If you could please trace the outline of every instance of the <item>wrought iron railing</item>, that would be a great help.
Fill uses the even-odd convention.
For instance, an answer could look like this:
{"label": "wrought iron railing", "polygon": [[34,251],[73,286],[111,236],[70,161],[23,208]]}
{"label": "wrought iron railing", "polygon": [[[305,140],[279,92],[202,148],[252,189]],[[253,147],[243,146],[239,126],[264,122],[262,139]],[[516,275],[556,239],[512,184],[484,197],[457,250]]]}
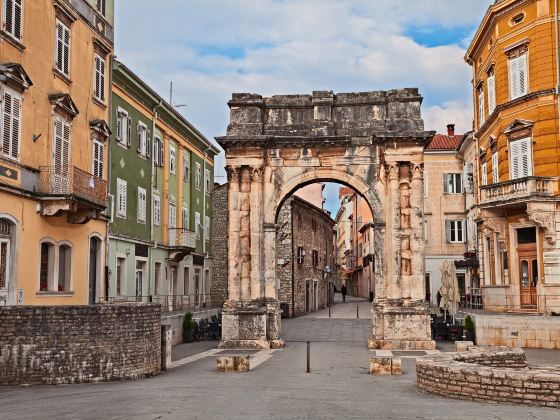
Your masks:
{"label": "wrought iron railing", "polygon": [[554,180],[550,178],[540,177],[526,177],[505,182],[483,186],[481,188],[481,204],[486,204],[490,203],[503,202],[516,199],[525,199],[536,196],[554,196]]}
{"label": "wrought iron railing", "polygon": [[50,167],[40,167],[40,173],[39,192],[44,195],[65,196],[71,196],[83,199],[103,207],[106,207],[107,195],[107,182],[104,180],[78,168],[73,166],[62,166],[60,167],[52,166]]}
{"label": "wrought iron railing", "polygon": [[169,228],[169,245],[173,247],[189,248],[194,249],[196,248],[196,236],[195,232],[187,229],[179,228]]}
{"label": "wrought iron railing", "polygon": [[159,303],[161,307],[162,313],[188,310],[193,312],[208,309],[220,308],[224,302],[218,301],[209,294],[190,294],[188,295],[144,295],[112,296],[107,298],[103,297],[99,298],[97,303],[102,304],[134,304]]}

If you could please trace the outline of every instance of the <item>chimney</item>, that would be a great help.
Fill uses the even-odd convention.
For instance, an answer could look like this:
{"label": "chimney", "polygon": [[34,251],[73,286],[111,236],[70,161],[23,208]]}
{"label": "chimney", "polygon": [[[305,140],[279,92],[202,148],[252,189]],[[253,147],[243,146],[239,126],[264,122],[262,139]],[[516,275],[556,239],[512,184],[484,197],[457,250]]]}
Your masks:
{"label": "chimney", "polygon": [[454,136],[455,134],[455,124],[448,124],[447,127],[448,136]]}

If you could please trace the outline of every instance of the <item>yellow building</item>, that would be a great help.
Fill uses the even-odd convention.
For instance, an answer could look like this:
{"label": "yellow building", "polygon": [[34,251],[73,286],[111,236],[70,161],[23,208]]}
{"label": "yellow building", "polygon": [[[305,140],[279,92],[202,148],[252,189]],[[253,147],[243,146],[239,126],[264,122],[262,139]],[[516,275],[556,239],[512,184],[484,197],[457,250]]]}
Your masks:
{"label": "yellow building", "polygon": [[479,175],[476,181],[478,194],[478,247],[481,266],[481,284],[485,309],[550,312],[560,310],[560,243],[557,230],[560,221],[558,200],[559,152],[559,116],[557,87],[559,80],[556,64],[558,57],[558,43],[555,33],[556,18],[554,0],[498,0],[489,8],[466,54],[466,60],[473,70],[473,90],[475,118],[474,138],[477,143]]}
{"label": "yellow building", "polygon": [[0,14],[2,21],[0,36],[0,87],[1,109],[0,134],[2,141],[0,152],[0,304],[52,305],[93,303],[103,293],[106,238],[107,169],[109,125],[109,70],[113,45],[113,0],[93,0],[0,0]]}

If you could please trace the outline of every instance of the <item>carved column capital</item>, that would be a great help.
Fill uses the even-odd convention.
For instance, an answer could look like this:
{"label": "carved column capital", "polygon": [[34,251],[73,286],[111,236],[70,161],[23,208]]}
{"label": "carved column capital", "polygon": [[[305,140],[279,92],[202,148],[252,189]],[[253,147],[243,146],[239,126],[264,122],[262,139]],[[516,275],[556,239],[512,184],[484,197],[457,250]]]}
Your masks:
{"label": "carved column capital", "polygon": [[398,180],[399,174],[399,168],[398,163],[394,162],[390,162],[385,164],[387,178],[389,181],[394,180]]}
{"label": "carved column capital", "polygon": [[423,163],[412,163],[412,176],[413,180],[419,180],[423,179],[424,165]]}
{"label": "carved column capital", "polygon": [[535,210],[528,207],[527,212],[529,219],[535,223],[540,227],[544,229],[545,238],[550,245],[554,245],[556,243],[556,239],[555,222],[554,213],[550,212]]}
{"label": "carved column capital", "polygon": [[228,165],[230,166],[226,166],[225,170],[226,170],[228,182],[240,181],[239,180],[240,170],[240,166],[236,166]]}
{"label": "carved column capital", "polygon": [[507,228],[507,222],[505,218],[497,217],[492,218],[488,218],[483,221],[483,227],[488,230],[497,234],[498,236],[498,241],[501,249],[503,250],[507,248],[506,240],[507,234],[506,236]]}
{"label": "carved column capital", "polygon": [[250,170],[250,174],[252,182],[259,182],[262,180],[263,172],[263,168],[261,167],[251,167]]}

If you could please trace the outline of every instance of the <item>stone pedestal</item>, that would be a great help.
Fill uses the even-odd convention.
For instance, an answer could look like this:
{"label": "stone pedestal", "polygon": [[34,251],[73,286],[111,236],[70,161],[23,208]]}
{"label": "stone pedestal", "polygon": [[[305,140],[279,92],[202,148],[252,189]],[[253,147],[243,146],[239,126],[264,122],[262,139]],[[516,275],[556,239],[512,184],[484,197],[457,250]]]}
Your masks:
{"label": "stone pedestal", "polygon": [[248,302],[229,301],[224,304],[222,315],[222,341],[219,348],[230,349],[258,349],[279,348],[283,347],[283,342],[280,338],[280,313],[278,301],[272,300],[256,300]]}
{"label": "stone pedestal", "polygon": [[427,304],[423,301],[415,301],[403,299],[388,299],[375,301],[372,307],[372,337],[369,341],[368,346],[371,349],[412,350],[431,350],[435,349],[435,342],[431,338],[431,334],[429,310]]}

